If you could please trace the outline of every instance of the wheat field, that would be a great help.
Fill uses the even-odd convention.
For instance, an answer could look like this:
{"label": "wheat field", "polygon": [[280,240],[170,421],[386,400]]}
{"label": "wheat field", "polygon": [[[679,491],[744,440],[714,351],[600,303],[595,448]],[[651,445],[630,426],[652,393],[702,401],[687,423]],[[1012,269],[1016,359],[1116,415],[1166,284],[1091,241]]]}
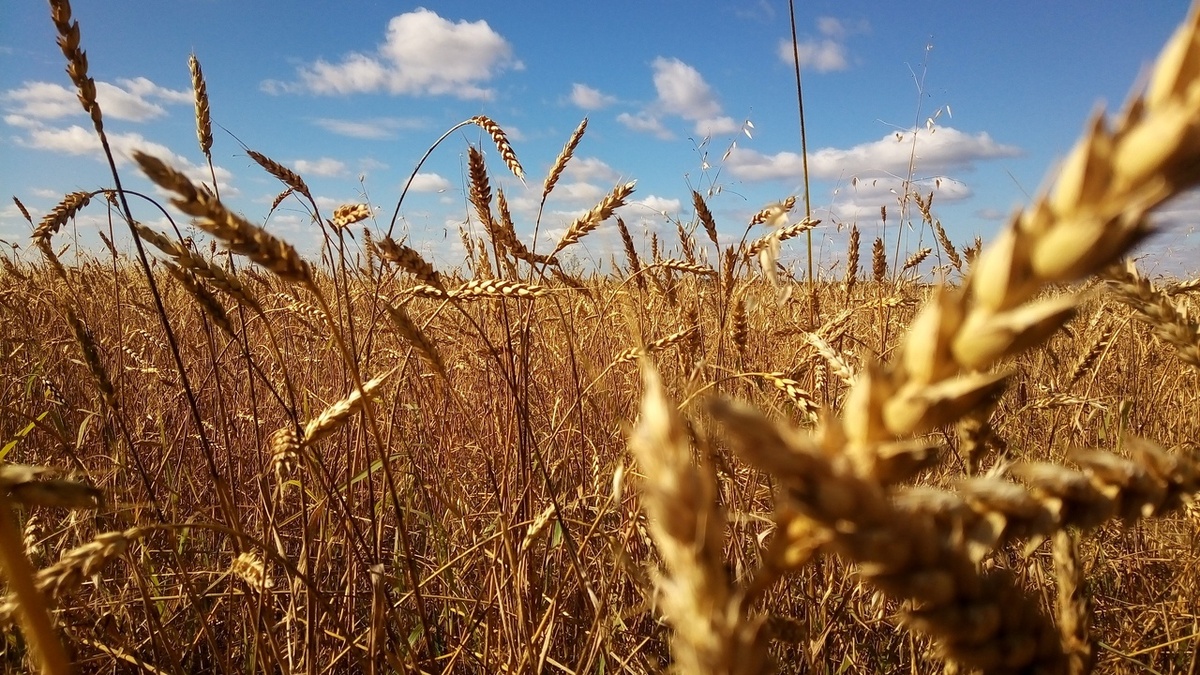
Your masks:
{"label": "wheat field", "polygon": [[[418,673],[1200,673],[1200,330],[1196,280],[1147,278],[1128,258],[1153,230],[1153,209],[1200,182],[1200,11],[1194,11],[1164,49],[1147,86],[1116,114],[1091,120],[1050,187],[990,242],[951,242],[928,195],[905,195],[938,245],[889,261],[886,242],[851,233],[843,267],[826,281],[797,281],[778,259],[816,225],[790,199],[766,206],[750,223],[715,223],[706,194],[693,193],[694,220],[647,252],[636,246],[619,214],[637,183],[620,184],[553,242],[527,246],[492,172],[507,172],[551,192],[587,131],[581,122],[544,178],[528,176],[501,123],[480,115],[452,127],[478,126],[490,147],[467,147],[470,214],[487,236],[463,238],[467,256],[457,267],[438,269],[358,203],[322,215],[304,177],[262,153],[248,152],[288,198],[309,205],[324,245],[315,260],[222,202],[217,181],[200,184],[159,159],[138,153],[135,170],[163,189],[178,221],[207,233],[198,241],[140,223],[110,154],[113,185],[71,194],[32,228],[27,255],[0,255],[0,563],[0,662],[9,672]],[[68,2],[50,2],[71,81],[103,142],[103,116]],[[105,212],[129,243],[59,258],[62,240],[81,210]],[[617,229],[625,248],[614,274],[571,267],[559,255],[601,227]],[[198,141],[211,166],[212,131],[203,70],[191,57]],[[722,244],[717,228],[747,232],[738,245]]]}

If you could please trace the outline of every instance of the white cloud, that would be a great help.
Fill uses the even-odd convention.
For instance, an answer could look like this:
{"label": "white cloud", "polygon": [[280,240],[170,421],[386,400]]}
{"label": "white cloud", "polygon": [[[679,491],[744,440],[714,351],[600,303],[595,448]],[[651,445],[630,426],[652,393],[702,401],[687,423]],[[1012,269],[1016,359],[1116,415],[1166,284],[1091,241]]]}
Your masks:
{"label": "white cloud", "polygon": [[658,117],[646,111],[642,111],[635,114],[625,113],[618,114],[617,121],[624,126],[634,131],[644,133],[650,133],[661,139],[666,140],[674,138],[673,134],[664,126]]}
{"label": "white cloud", "polygon": [[567,183],[559,183],[555,188],[552,194],[556,201],[564,201],[576,204],[586,204],[590,207],[610,192],[610,190],[602,188],[594,184],[585,182],[571,182]]}
{"label": "white cloud", "polygon": [[[89,156],[98,161],[105,161],[102,148],[94,130],[77,125],[64,128],[56,128],[40,125],[28,130],[28,134],[15,140],[20,146],[75,156]],[[157,157],[197,181],[210,182],[211,178],[207,167],[196,164],[162,144],[150,141],[138,133],[117,133],[110,131],[106,133],[117,167],[130,165],[133,151],[138,150]],[[232,175],[227,169],[216,167],[216,176],[222,187],[222,196],[230,196],[235,193],[228,185]]]}
{"label": "white cloud", "polygon": [[596,157],[580,157],[576,156],[570,160],[564,170],[565,175],[580,181],[595,181],[609,183],[614,183],[622,176],[606,163]]}
{"label": "white cloud", "polygon": [[653,103],[636,113],[621,113],[616,120],[633,131],[652,134],[661,139],[668,140],[674,137],[663,121],[665,117],[677,117],[694,122],[694,133],[704,137],[734,133],[741,128],[740,124],[722,113],[722,108],[712,88],[695,68],[675,58],[658,57],[652,62],[653,77],[657,98]]}
{"label": "white cloud", "polygon": [[737,132],[741,129],[742,125],[729,116],[721,116],[713,118],[700,120],[696,122],[695,129],[695,134],[705,137],[733,134]]}
{"label": "white cloud", "polygon": [[600,109],[612,104],[617,100],[615,96],[604,94],[596,89],[580,83],[573,83],[569,101],[578,107],[587,110],[591,110]]}
{"label": "white cloud", "polygon": [[710,87],[696,69],[684,63],[678,59],[659,57],[652,64],[654,72],[653,78],[658,97],[658,103],[663,111],[691,120],[711,119],[721,113],[721,108]]}
{"label": "white cloud", "polygon": [[320,60],[299,69],[299,84],[287,84],[270,81],[262,83],[263,89],[271,93],[299,90],[328,95],[376,92],[411,95],[450,95],[463,99],[491,99],[493,92],[482,85],[507,69],[522,69],[522,64],[513,55],[512,46],[483,20],[452,22],[425,8],[419,9],[393,17],[389,22],[384,40],[372,53],[349,53],[336,63]]}
{"label": "white cloud", "polygon": [[313,120],[314,124],[335,134],[348,137],[372,140],[382,140],[396,138],[398,131],[421,129],[426,125],[423,121],[415,119],[393,118],[372,118],[359,121],[328,118],[320,118]]}
{"label": "white cloud", "polygon": [[[810,175],[819,179],[835,179],[853,176],[865,177],[878,175],[907,176],[915,133],[916,152],[914,170],[922,175],[965,169],[982,160],[1021,155],[1020,148],[998,143],[985,131],[972,135],[950,127],[938,127],[888,135],[876,141],[861,144],[847,149],[824,148],[809,154]],[[732,174],[744,180],[798,179],[803,175],[802,159],[799,153],[788,152],[766,155],[744,148],[734,148],[726,162]]]}
{"label": "white cloud", "polygon": [[821,73],[845,70],[849,68],[849,61],[845,45],[833,40],[811,40],[799,42],[794,49],[790,40],[781,40],[778,46],[778,53],[780,60],[790,65],[794,63],[795,54],[798,53],[802,68],[814,70]]}
{"label": "white cloud", "polygon": [[441,192],[451,188],[451,183],[445,178],[435,173],[417,173],[413,178],[409,189],[413,192]]}
{"label": "white cloud", "polygon": [[817,27],[822,38],[809,38],[798,42],[794,49],[790,39],[780,40],[777,50],[778,56],[782,62],[792,66],[797,53],[802,67],[822,73],[845,70],[850,67],[850,60],[845,43],[847,37],[856,34],[870,32],[870,25],[866,20],[854,21],[846,21],[834,17],[822,16],[817,19]]}
{"label": "white cloud", "polygon": [[660,214],[667,216],[672,216],[680,211],[681,204],[680,200],[676,198],[665,198],[654,195],[646,195],[648,196],[631,203],[643,206]]}
{"label": "white cloud", "polygon": [[[192,102],[192,92],[172,90],[158,86],[146,77],[117,80],[121,86],[101,81],[96,82],[97,99],[106,117],[113,119],[141,122],[161,117],[166,114],[165,109],[151,99],[170,104],[184,104]],[[47,82],[26,82],[20,87],[0,94],[0,100],[10,105],[9,109],[18,115],[46,120],[85,114],[74,90],[58,84]]]}
{"label": "white cloud", "polygon": [[294,169],[302,175],[312,175],[324,177],[333,177],[341,175],[345,173],[347,168],[344,162],[326,157],[313,160],[306,160],[302,159],[294,161]]}

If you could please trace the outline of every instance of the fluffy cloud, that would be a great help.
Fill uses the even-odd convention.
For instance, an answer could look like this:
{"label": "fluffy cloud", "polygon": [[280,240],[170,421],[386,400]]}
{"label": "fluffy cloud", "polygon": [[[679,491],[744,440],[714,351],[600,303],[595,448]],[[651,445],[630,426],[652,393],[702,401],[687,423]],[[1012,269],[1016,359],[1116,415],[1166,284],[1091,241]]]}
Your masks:
{"label": "fluffy cloud", "polygon": [[411,95],[449,95],[464,99],[491,99],[493,92],[482,85],[507,69],[520,69],[523,65],[514,57],[512,46],[483,20],[450,22],[429,9],[420,9],[396,16],[389,21],[384,41],[371,53],[349,53],[336,63],[321,60],[298,69],[299,83],[291,84],[269,81],[263,83],[263,89],[272,93],[297,90],[326,95],[378,92]]}
{"label": "fluffy cloud", "polygon": [[451,183],[445,178],[435,173],[417,173],[413,178],[409,189],[413,192],[441,192],[451,188]]}
{"label": "fluffy cloud", "polygon": [[[19,145],[34,149],[76,156],[89,156],[98,161],[104,161],[103,149],[93,129],[75,125],[65,128],[57,128],[36,124],[28,128],[26,136],[15,139]],[[132,152],[138,150],[157,157],[186,174],[194,180],[206,182],[212,181],[207,167],[195,164],[164,145],[150,141],[138,133],[116,133],[109,131],[107,137],[118,167],[126,166],[131,162]],[[222,197],[234,194],[233,189],[227,186],[232,176],[227,169],[216,167],[216,176],[222,187]]]}
{"label": "fluffy cloud", "polygon": [[[117,85],[101,81],[96,83],[98,101],[107,118],[141,122],[165,116],[166,110],[158,103],[173,104],[190,104],[193,100],[191,91],[171,90],[157,85],[147,78],[119,79]],[[20,116],[46,120],[84,114],[74,89],[50,82],[26,82],[20,87],[0,94],[0,98],[12,112]]]}
{"label": "fluffy cloud", "polygon": [[[876,141],[860,144],[847,149],[824,148],[809,154],[809,173],[817,179],[835,179],[853,176],[908,175],[915,140],[915,170],[924,175],[965,169],[982,160],[1021,155],[1020,148],[999,143],[985,132],[972,135],[950,127],[939,127],[932,129],[921,129],[888,135]],[[802,159],[799,153],[788,152],[766,155],[745,148],[734,148],[726,163],[733,175],[745,180],[797,179],[803,175]]]}
{"label": "fluffy cloud", "polygon": [[821,73],[845,70],[850,67],[850,61],[845,43],[847,37],[854,34],[869,32],[870,26],[866,21],[850,22],[827,16],[817,18],[817,28],[822,37],[806,39],[798,42],[794,50],[790,39],[780,40],[777,50],[780,60],[789,65],[793,64],[797,53],[799,57],[801,66]]}
{"label": "fluffy cloud", "polygon": [[620,179],[621,175],[600,159],[592,157],[580,157],[576,156],[570,160],[564,170],[565,175],[579,181],[596,181],[604,183],[615,183]]}
{"label": "fluffy cloud", "polygon": [[680,199],[674,198],[665,198],[654,195],[650,195],[631,203],[645,207],[657,213],[670,217],[679,212],[681,205]]}
{"label": "fluffy cloud", "polygon": [[659,57],[652,64],[654,72],[653,79],[658,96],[658,103],[664,112],[682,117],[689,120],[696,120],[713,118],[721,113],[721,108],[710,87],[697,70],[677,59],[670,59]]}
{"label": "fluffy cloud", "polygon": [[425,122],[415,119],[393,118],[375,118],[357,121],[329,118],[319,118],[312,121],[318,126],[332,133],[353,138],[372,140],[394,139],[399,131],[425,128]]}
{"label": "fluffy cloud", "polygon": [[657,116],[647,111],[642,111],[635,114],[622,113],[616,118],[619,123],[633,131],[652,134],[661,139],[666,140],[674,138],[673,134],[666,128]]}
{"label": "fluffy cloud", "polygon": [[621,113],[616,120],[633,131],[652,134],[666,141],[674,137],[663,121],[664,117],[675,117],[694,122],[694,134],[705,137],[735,133],[742,125],[722,113],[722,107],[714,91],[695,68],[675,58],[657,57],[652,64],[653,78],[657,96],[654,102],[637,113]]}
{"label": "fluffy cloud", "polygon": [[302,159],[294,161],[294,169],[302,175],[312,175],[324,177],[334,177],[345,174],[347,168],[344,162],[326,157],[313,160],[306,160]]}
{"label": "fluffy cloud", "polygon": [[580,108],[587,110],[594,110],[603,108],[613,104],[617,100],[615,96],[604,94],[596,89],[580,83],[573,83],[572,90],[570,96],[571,103]]}

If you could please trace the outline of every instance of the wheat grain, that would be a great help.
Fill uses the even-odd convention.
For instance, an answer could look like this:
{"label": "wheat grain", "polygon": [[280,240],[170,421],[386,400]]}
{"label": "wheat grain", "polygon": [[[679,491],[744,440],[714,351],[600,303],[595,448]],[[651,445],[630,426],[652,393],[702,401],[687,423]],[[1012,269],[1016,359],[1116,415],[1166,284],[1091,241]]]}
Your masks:
{"label": "wheat grain", "polygon": [[524,178],[524,171],[515,154],[502,128],[491,119],[482,115],[471,117],[470,122],[476,124],[489,134],[501,155],[502,160],[512,173],[523,182]]}
{"label": "wheat grain", "polygon": [[573,154],[586,130],[589,119],[585,117],[579,124],[573,132],[552,165],[545,180],[542,195],[543,202],[553,189]]}

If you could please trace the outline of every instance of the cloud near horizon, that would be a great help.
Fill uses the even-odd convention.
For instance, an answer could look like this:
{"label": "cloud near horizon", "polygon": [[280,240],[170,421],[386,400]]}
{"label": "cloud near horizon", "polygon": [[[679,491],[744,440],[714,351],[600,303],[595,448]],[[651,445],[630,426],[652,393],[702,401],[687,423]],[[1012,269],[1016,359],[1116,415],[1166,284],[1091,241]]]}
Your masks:
{"label": "cloud near horizon", "polygon": [[[1021,148],[996,142],[987,132],[971,134],[949,127],[937,127],[931,130],[925,128],[887,135],[878,140],[857,145],[850,148],[823,148],[809,154],[809,171],[812,178],[830,180],[845,179],[854,176],[908,176],[910,159],[913,159],[915,173],[923,176],[970,168],[979,161],[1023,155]],[[747,181],[799,179],[803,174],[802,156],[798,153],[786,151],[770,155],[739,147],[731,151],[726,163],[732,175]]]}

